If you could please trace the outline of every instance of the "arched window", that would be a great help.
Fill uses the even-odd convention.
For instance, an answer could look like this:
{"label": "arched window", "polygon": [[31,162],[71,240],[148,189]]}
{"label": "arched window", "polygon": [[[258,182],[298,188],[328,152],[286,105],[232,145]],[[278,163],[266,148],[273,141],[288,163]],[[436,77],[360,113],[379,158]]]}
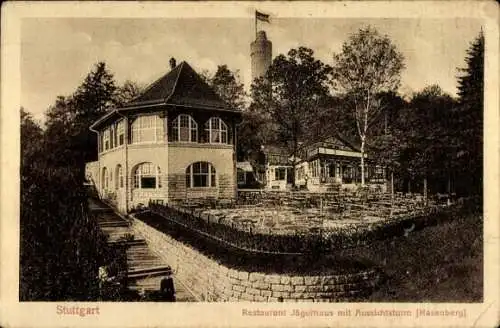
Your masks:
{"label": "arched window", "polygon": [[104,190],[108,190],[109,184],[107,168],[105,166],[102,170],[102,178],[101,183],[103,191]]}
{"label": "arched window", "polygon": [[190,115],[184,114],[179,114],[176,118],[172,123],[172,141],[183,142],[197,142],[198,138],[198,127],[196,122]]}
{"label": "arched window", "polygon": [[123,170],[121,165],[119,163],[116,168],[115,177],[115,182],[116,186],[115,187],[116,189],[123,188],[124,184],[123,179]]}
{"label": "arched window", "polygon": [[161,174],[159,166],[155,166],[151,163],[147,162],[138,165],[134,172],[134,189],[152,189],[161,188],[161,183],[160,178]]}
{"label": "arched window", "polygon": [[186,172],[186,188],[203,187],[216,187],[216,172],[214,167],[211,163],[205,162],[196,162],[187,167]]}
{"label": "arched window", "polygon": [[217,117],[212,117],[206,122],[204,126],[205,130],[205,139],[210,143],[228,143],[228,128],[226,124],[225,124],[223,120]]}
{"label": "arched window", "polygon": [[158,143],[163,142],[164,131],[163,130],[163,120],[157,115],[141,115],[136,118],[131,125],[132,143]]}

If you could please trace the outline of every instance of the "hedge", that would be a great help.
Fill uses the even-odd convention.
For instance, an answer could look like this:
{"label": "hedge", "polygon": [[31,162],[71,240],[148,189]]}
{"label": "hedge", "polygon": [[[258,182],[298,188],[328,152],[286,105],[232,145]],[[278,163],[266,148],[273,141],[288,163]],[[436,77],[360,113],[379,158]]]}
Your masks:
{"label": "hedge", "polygon": [[444,220],[450,219],[468,203],[457,204],[453,206],[439,206],[431,207],[408,214],[400,215],[377,224],[358,224],[329,230],[319,229],[313,232],[288,234],[272,234],[252,231],[251,227],[246,229],[241,226],[222,223],[216,218],[193,209],[174,206],[150,203],[149,208],[152,212],[191,229],[201,234],[207,234],[213,237],[240,249],[256,252],[285,253],[329,253],[339,250],[369,245],[373,241],[386,239],[391,237],[403,235],[407,229],[420,229],[429,225],[434,225]]}

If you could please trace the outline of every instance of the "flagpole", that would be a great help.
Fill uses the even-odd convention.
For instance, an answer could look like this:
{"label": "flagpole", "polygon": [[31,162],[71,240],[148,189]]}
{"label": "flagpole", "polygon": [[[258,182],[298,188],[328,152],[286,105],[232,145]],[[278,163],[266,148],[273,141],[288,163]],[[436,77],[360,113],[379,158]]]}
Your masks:
{"label": "flagpole", "polygon": [[257,40],[257,12],[255,12],[255,37]]}

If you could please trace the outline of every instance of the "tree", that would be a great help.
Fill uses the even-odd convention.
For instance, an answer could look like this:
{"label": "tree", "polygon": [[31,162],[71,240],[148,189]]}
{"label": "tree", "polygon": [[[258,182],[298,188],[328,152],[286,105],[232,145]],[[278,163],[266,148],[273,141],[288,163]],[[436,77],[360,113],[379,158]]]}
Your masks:
{"label": "tree", "polygon": [[75,153],[74,141],[78,134],[76,123],[77,116],[73,106],[74,102],[71,96],[67,97],[62,96],[58,96],[54,104],[46,112],[46,125],[44,142],[46,146],[51,151],[44,155],[50,166],[55,167],[66,166],[71,165],[77,168],[82,165],[77,160]]}
{"label": "tree", "polygon": [[388,37],[380,35],[378,31],[368,26],[351,35],[342,47],[342,52],[333,55],[334,63],[334,81],[336,89],[345,95],[348,100],[347,104],[354,113],[357,131],[360,139],[361,161],[361,184],[365,184],[364,162],[365,156],[365,147],[370,126],[376,121],[384,107],[381,94],[392,91],[396,91],[400,83],[400,74],[404,67],[404,60],[403,55],[399,53]]}
{"label": "tree", "polygon": [[43,138],[43,131],[41,127],[35,122],[31,114],[21,107],[20,111],[21,115],[21,155],[21,166],[23,166],[23,161],[29,162],[35,160],[37,152],[39,151],[39,145],[36,143]]}
{"label": "tree", "polygon": [[90,125],[107,112],[114,104],[115,93],[117,89],[113,75],[107,68],[105,62],[98,62],[72,96],[72,104],[71,109],[76,113],[75,126],[77,133],[75,140],[75,146],[79,160],[83,163],[97,159],[97,135],[89,130]]}
{"label": "tree", "polygon": [[461,74],[458,78],[458,87],[459,105],[455,114],[455,125],[460,134],[457,136],[458,144],[457,169],[461,171],[461,179],[464,183],[461,189],[465,192],[482,194],[483,160],[483,133],[484,73],[484,36],[481,30],[478,36],[472,43],[467,52],[467,56],[465,59],[466,67],[458,70]]}
{"label": "tree", "polygon": [[143,87],[137,83],[129,80],[126,80],[124,84],[116,88],[113,98],[112,102],[114,107],[121,107],[135,98],[140,95],[143,90]]}
{"label": "tree", "polygon": [[394,200],[394,193],[395,189],[394,182],[394,174],[402,169],[402,159],[401,154],[403,150],[407,148],[406,128],[402,128],[406,123],[405,119],[408,108],[408,103],[401,97],[392,91],[381,95],[385,108],[379,117],[374,123],[372,129],[369,131],[371,136],[371,142],[367,143],[367,154],[379,164],[386,168],[389,172],[391,177],[391,200]]}
{"label": "tree", "polygon": [[260,156],[261,146],[270,143],[274,142],[275,127],[271,121],[269,120],[259,112],[250,109],[242,112],[242,120],[238,127],[238,134],[237,157],[239,161],[249,160],[254,165],[260,164]]}
{"label": "tree", "polygon": [[20,299],[24,301],[33,300],[96,300],[97,270],[103,261],[103,254],[107,254],[105,239],[96,222],[88,213],[87,195],[83,187],[85,161],[96,151],[96,145],[91,144],[89,126],[112,106],[117,93],[112,76],[107,70],[104,63],[98,63],[74,93],[68,97],[59,96],[46,113],[46,128],[44,132],[22,108],[21,110],[21,180]]}
{"label": "tree", "polygon": [[[310,122],[315,119],[320,109],[320,104],[329,94],[328,84],[331,72],[331,67],[314,58],[313,50],[303,47],[296,49],[291,49],[286,56],[282,54],[275,58],[263,78],[256,79],[251,88],[252,98],[251,106],[254,110],[263,114],[265,118],[269,119],[277,125],[277,139],[289,149],[294,160],[297,156],[299,143],[304,137]],[[293,172],[293,184],[295,184],[295,176]]]}
{"label": "tree", "polygon": [[226,65],[219,65],[216,72],[213,77],[209,78],[209,83],[217,94],[233,109],[238,110],[243,110],[245,105],[245,97],[244,86],[241,82],[239,76],[238,71],[234,72],[230,71]]}
{"label": "tree", "polygon": [[441,88],[437,85],[432,85],[426,87],[421,91],[414,94],[410,102],[409,110],[405,116],[405,121],[399,124],[407,131],[406,136],[408,147],[412,149],[413,153],[411,157],[407,158],[408,166],[412,171],[414,175],[423,179],[424,185],[424,194],[427,194],[427,184],[428,178],[432,178],[435,182],[440,179],[445,178],[449,178],[453,154],[455,153],[453,135],[453,129],[450,123],[450,118],[455,105],[455,100],[449,95],[443,92]]}
{"label": "tree", "polygon": [[[84,163],[97,159],[97,136],[89,130],[90,125],[107,112],[115,103],[117,98],[117,88],[112,74],[103,62],[98,62],[73,94],[67,97],[59,96],[54,105],[49,108],[46,114],[47,120],[47,142],[55,147],[52,150],[54,165],[71,165],[79,170],[82,181],[84,177]],[[131,86],[124,86],[130,92]]]}
{"label": "tree", "polygon": [[[89,220],[85,198],[75,167],[71,165],[62,166],[62,161],[54,165],[53,157],[62,156],[53,147],[55,143],[47,137],[29,113],[21,109],[21,151],[20,266],[20,300],[26,301],[37,300],[88,300],[95,299],[94,289],[96,280],[98,258],[103,245],[95,221]],[[54,111],[58,113],[64,98],[58,98],[58,105]],[[63,122],[64,114],[57,115],[59,123]]]}

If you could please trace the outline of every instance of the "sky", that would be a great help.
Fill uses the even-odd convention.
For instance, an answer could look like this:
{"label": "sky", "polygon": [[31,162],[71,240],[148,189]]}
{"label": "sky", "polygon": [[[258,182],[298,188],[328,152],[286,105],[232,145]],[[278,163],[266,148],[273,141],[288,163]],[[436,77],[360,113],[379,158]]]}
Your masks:
{"label": "sky", "polygon": [[[214,73],[218,65],[226,64],[231,70],[238,71],[246,86],[250,85],[250,43],[256,37],[253,16],[246,18],[68,18],[23,18],[21,26],[21,105],[41,121],[47,108],[53,103],[58,95],[70,95],[80,84],[96,62],[105,61],[118,83],[130,80],[147,85],[169,71],[169,60],[172,56],[179,62],[185,60],[197,71],[207,70]],[[345,18],[271,17],[270,24],[259,22],[259,30],[265,30],[273,46],[273,57],[299,46],[305,46],[314,50],[315,57],[332,66],[332,53],[340,51],[342,43],[347,40],[350,34],[367,25],[375,27],[380,33],[388,35],[404,57],[406,67],[402,74],[401,94],[408,95],[428,85],[437,84],[445,91],[455,97],[457,68],[465,66],[466,51],[481,29],[481,21],[470,18],[429,18],[423,19]]]}

